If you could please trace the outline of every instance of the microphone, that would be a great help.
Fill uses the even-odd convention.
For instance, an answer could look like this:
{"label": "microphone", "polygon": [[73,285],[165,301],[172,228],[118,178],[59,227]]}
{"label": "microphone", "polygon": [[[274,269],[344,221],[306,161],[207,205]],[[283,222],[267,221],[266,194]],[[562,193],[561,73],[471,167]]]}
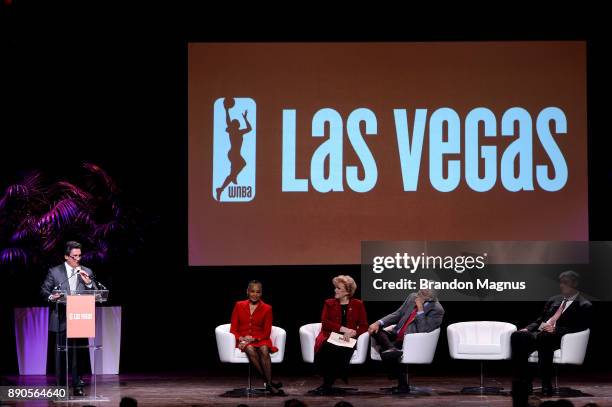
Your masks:
{"label": "microphone", "polygon": [[[83,270],[81,268],[80,264],[76,266],[75,271],[78,272],[76,273],[80,275]],[[85,271],[85,275],[86,273],[89,277],[89,273],[88,275]]]}
{"label": "microphone", "polygon": [[[107,290],[107,288],[98,280],[94,276],[93,272],[90,273],[92,274],[88,274],[86,273],[89,278],[94,282],[98,284],[103,290]],[[80,264],[75,268],[75,270],[78,274],[79,273],[82,271]]]}
{"label": "microphone", "polygon": [[[102,288],[102,289],[106,289],[103,284],[99,283],[94,277],[93,272],[90,274],[89,274],[86,272],[84,273],[93,281],[99,284]],[[79,275],[82,271],[83,272],[80,265],[78,265],[75,269],[75,270]],[[91,273],[91,270],[90,271]],[[81,277],[82,279],[82,276]]]}
{"label": "microphone", "polygon": [[104,290],[108,290],[106,286],[99,281],[93,274],[91,274],[90,273],[89,278],[96,283],[96,284],[100,286],[100,288]]}
{"label": "microphone", "polygon": [[[79,271],[77,268],[75,268],[70,276],[57,285],[52,289],[57,290],[59,290],[60,287],[71,278],[75,276]],[[79,267],[81,266],[76,266]]]}

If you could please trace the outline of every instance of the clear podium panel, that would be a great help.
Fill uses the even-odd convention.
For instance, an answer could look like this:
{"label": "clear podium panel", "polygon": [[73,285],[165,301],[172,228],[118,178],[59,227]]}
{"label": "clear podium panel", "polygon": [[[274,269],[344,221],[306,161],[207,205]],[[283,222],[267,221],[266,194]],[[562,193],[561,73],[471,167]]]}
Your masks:
{"label": "clear podium panel", "polygon": [[88,295],[91,296],[95,296],[96,303],[103,303],[107,301],[109,292],[108,290],[80,290],[69,293],[65,290],[53,290],[52,293],[54,294],[58,293],[61,295],[56,302],[65,304],[67,300],[67,295],[80,296]]}
{"label": "clear podium panel", "polygon": [[[72,397],[70,396],[66,399],[58,400],[58,402],[85,402],[108,401],[108,399],[97,394],[97,370],[95,364],[96,360],[95,353],[101,350],[102,346],[94,342],[90,342],[86,345],[79,345],[72,343],[73,339],[69,340],[68,335],[65,335],[65,341],[61,344],[57,344],[57,349],[64,353],[64,357],[66,388],[66,394],[70,395],[70,372],[69,353],[75,352],[80,348],[88,348],[93,354],[92,379],[93,395],[82,397]],[[96,305],[108,301],[109,290],[82,290],[70,292],[63,290],[53,290],[53,294],[59,293],[60,297],[55,301],[56,305],[61,304],[66,305],[68,297],[90,296],[94,296]],[[93,338],[97,337],[97,331]],[[93,321],[95,324],[95,316]],[[72,357],[76,357],[75,353]]]}

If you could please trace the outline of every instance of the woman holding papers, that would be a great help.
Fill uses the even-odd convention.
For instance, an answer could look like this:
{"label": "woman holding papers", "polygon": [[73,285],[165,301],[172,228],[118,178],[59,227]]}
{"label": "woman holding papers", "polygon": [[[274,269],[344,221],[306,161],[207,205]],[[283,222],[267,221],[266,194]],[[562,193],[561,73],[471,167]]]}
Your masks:
{"label": "woman holding papers", "polygon": [[353,298],[357,285],[351,276],[339,275],[332,279],[335,290],[334,298],[326,300],[324,304],[321,318],[322,328],[315,342],[315,363],[319,372],[323,378],[323,384],[311,392],[321,395],[327,395],[335,393],[332,386],[337,378],[342,378],[346,383],[347,379],[347,369],[355,347],[357,337],[368,330],[368,325],[366,313],[363,301]]}

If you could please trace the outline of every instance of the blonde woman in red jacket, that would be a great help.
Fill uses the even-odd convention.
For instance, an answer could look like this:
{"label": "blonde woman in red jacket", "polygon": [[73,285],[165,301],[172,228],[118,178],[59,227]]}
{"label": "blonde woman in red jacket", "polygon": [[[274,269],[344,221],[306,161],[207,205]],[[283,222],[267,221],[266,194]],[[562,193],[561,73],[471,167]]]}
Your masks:
{"label": "blonde woman in red jacket", "polygon": [[332,332],[342,333],[345,340],[352,338],[357,339],[358,336],[367,331],[368,325],[365,307],[361,300],[353,298],[357,285],[352,277],[345,275],[340,275],[333,278],[334,292],[334,298],[326,300],[323,307],[321,320],[322,328],[315,342],[315,364],[320,374],[323,378],[323,384],[311,392],[320,395],[328,395],[333,393],[332,386],[336,379],[341,378],[347,382],[347,369],[355,348],[342,347],[326,342]]}

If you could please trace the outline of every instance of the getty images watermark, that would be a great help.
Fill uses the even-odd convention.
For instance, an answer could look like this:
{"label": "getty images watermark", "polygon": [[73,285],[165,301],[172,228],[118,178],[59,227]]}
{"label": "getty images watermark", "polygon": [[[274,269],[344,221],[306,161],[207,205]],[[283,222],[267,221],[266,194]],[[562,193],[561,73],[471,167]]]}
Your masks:
{"label": "getty images watermark", "polygon": [[463,301],[540,301],[558,293],[558,275],[565,270],[573,270],[582,274],[581,291],[587,298],[594,300],[612,300],[612,293],[607,289],[612,283],[612,278],[607,271],[612,265],[612,242],[491,241],[371,241],[362,243],[362,297],[369,301],[403,301],[407,292],[425,288],[435,289],[440,300]]}

